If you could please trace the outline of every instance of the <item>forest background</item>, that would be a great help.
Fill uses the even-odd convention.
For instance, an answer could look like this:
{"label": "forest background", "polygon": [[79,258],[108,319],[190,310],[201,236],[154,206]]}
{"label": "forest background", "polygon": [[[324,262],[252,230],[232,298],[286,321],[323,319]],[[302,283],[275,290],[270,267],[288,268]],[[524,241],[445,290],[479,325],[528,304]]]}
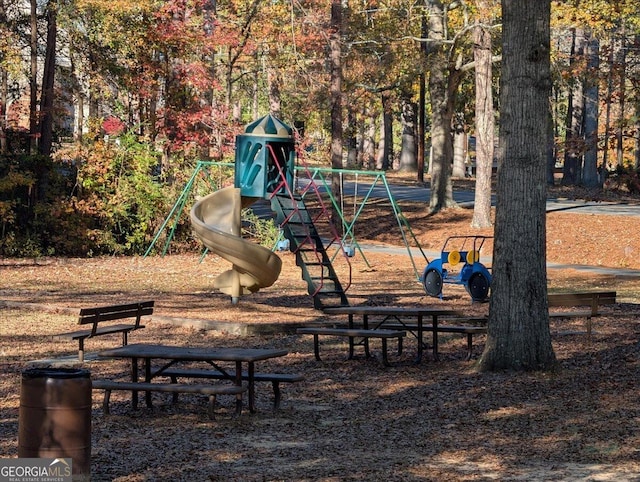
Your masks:
{"label": "forest background", "polygon": [[[454,206],[450,179],[477,175],[474,226],[485,227],[491,223],[490,192],[500,108],[497,94],[500,71],[500,3],[490,0],[471,2],[427,0],[418,4],[402,1],[349,3],[322,1],[283,2],[186,0],[137,2],[90,0],[0,0],[0,254],[9,256],[139,254],[146,250],[199,160],[233,161],[234,140],[247,123],[269,112],[297,129],[301,162],[336,168],[414,171],[417,183],[427,174],[432,190],[427,213]],[[552,2],[553,132],[549,133],[548,184],[560,170],[562,184],[588,186],[582,195],[595,198],[602,189],[639,190],[640,139],[638,45],[640,16],[635,1],[587,1]],[[175,250],[193,248],[189,226],[181,222],[174,233]],[[195,191],[191,195],[204,194],[230,181],[232,171]],[[252,233],[267,233],[265,244],[272,241],[273,230],[257,226]]]}

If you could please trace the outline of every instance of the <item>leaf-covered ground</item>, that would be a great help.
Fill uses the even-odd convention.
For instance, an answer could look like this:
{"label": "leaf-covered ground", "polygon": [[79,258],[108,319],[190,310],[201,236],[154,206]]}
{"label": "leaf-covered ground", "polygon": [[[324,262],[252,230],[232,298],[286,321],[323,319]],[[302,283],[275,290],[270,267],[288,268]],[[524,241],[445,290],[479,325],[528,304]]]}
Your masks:
{"label": "leaf-covered ground", "polygon": [[[21,373],[33,361],[75,354],[76,343],[52,340],[50,335],[74,329],[78,308],[137,299],[156,299],[156,313],[145,329],[131,335],[131,342],[226,346],[285,347],[288,357],[259,364],[258,370],[305,373],[306,381],[284,386],[281,411],[271,411],[271,387],[258,386],[258,413],[232,417],[233,401],[221,396],[216,421],[207,419],[205,398],[183,395],[178,405],[171,405],[169,395],[154,394],[154,409],[131,410],[127,393],[113,393],[111,417],[102,414],[101,393],[94,393],[92,416],[92,481],[229,481],[335,481],[612,480],[640,480],[640,402],[637,388],[640,365],[637,278],[617,268],[640,268],[636,218],[562,214],[548,216],[548,261],[612,267],[613,271],[604,274],[565,269],[548,271],[551,289],[616,289],[621,303],[604,309],[605,315],[595,319],[593,342],[587,343],[583,319],[552,321],[553,345],[560,367],[553,373],[475,373],[474,360],[466,362],[464,339],[454,335],[441,337],[441,360],[414,365],[415,345],[408,338],[402,357],[392,357],[393,366],[385,368],[377,358],[347,361],[345,340],[325,338],[322,343],[323,362],[314,360],[311,338],[291,333],[298,324],[329,319],[313,308],[292,255],[283,253],[284,271],[275,285],[230,305],[227,297],[211,289],[212,278],[229,267],[227,262],[210,255],[201,264],[197,254],[147,258],[0,260],[0,457],[17,457]],[[369,250],[353,258],[353,284],[348,293],[352,303],[451,306],[472,314],[486,313],[487,304],[471,304],[462,287],[446,286],[443,301],[425,296],[406,254],[399,250]],[[469,233],[470,212],[454,211],[426,218],[406,207],[413,228],[428,251],[437,250],[446,236]],[[357,231],[367,243],[399,245],[392,220],[380,215],[375,221],[380,234]],[[94,377],[127,377],[125,362],[95,361],[86,364]],[[102,337],[86,342],[90,352],[119,343],[117,338]],[[483,348],[483,337],[475,337],[476,360]],[[379,355],[379,346],[373,341],[373,354]]]}

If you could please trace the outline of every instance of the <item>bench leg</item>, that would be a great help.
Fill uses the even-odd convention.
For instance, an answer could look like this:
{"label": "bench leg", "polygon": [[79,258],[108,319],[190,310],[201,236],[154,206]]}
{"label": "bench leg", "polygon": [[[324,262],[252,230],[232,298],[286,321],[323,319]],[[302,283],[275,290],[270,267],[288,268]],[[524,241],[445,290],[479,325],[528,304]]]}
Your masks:
{"label": "bench leg", "polygon": [[107,389],[105,391],[103,402],[103,410],[104,414],[109,415],[110,413],[109,405],[111,393],[111,390]]}
{"label": "bench leg", "polygon": [[274,410],[278,410],[280,406],[281,397],[281,393],[278,381],[272,381],[272,386],[274,394],[274,407],[273,405]]}
{"label": "bench leg", "polygon": [[216,419],[215,418],[215,412],[216,396],[215,394],[211,394],[210,396],[209,394],[208,410],[207,408],[209,418],[212,420]]}
{"label": "bench leg", "polygon": [[318,334],[314,334],[313,336],[314,342],[314,354],[317,361],[321,361],[321,359],[319,353],[319,338]]}
{"label": "bench leg", "polygon": [[348,356],[347,360],[348,358],[350,360],[354,358],[354,348],[355,342],[353,337],[348,337],[348,345],[349,347]]}
{"label": "bench leg", "polygon": [[[172,404],[177,404],[178,402],[179,393],[178,392],[174,392],[172,395]],[[177,384],[177,377],[175,376],[171,376],[170,379],[171,379],[171,383]]]}
{"label": "bench leg", "polygon": [[382,346],[382,356],[383,364],[386,366],[390,366],[390,364],[388,360],[387,347],[387,339],[385,338],[381,338]]}
{"label": "bench leg", "polygon": [[397,355],[400,356],[402,355],[403,349],[403,339],[402,337],[398,337],[398,346]]}
{"label": "bench leg", "polygon": [[80,338],[79,341],[79,347],[78,358],[79,362],[84,362],[84,338]]}
{"label": "bench leg", "polygon": [[473,353],[473,343],[472,338],[473,340],[473,336],[471,333],[467,333],[467,355],[466,360],[471,360]]}
{"label": "bench leg", "polygon": [[591,342],[592,328],[592,317],[588,315],[587,320],[586,326],[587,332],[587,340],[589,344]]}
{"label": "bench leg", "polygon": [[371,356],[369,346],[369,338],[364,338],[363,341],[365,353],[365,355],[368,358],[372,357]]}

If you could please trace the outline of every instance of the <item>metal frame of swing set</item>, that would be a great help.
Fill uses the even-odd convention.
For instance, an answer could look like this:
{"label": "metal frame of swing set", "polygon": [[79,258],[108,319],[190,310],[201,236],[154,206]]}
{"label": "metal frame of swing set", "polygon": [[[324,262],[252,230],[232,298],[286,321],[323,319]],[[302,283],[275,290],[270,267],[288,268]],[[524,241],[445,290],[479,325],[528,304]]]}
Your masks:
{"label": "metal frame of swing set", "polygon": [[[333,208],[338,215],[344,231],[341,240],[343,246],[347,245],[352,246],[360,253],[367,266],[371,266],[355,236],[355,227],[357,220],[379,182],[384,186],[400,231],[404,246],[407,250],[417,280],[421,282],[421,272],[417,267],[408,237],[412,239],[427,264],[429,261],[402,212],[392,193],[384,172],[325,168],[295,166],[295,173],[304,172],[312,176],[307,180],[323,187],[328,196]],[[200,173],[204,171],[209,179],[211,178],[207,169],[212,167],[225,168],[234,168],[234,163],[230,163],[206,161],[198,161],[191,176],[185,185],[169,213],[153,238],[143,257],[150,255],[154,247],[173,218],[173,223],[164,244],[161,255],[166,255],[182,213]],[[355,176],[354,198],[354,213],[352,219],[347,220],[344,213],[344,175],[351,175]],[[362,201],[358,204],[358,180],[359,176],[369,176],[373,178]],[[333,194],[331,187],[331,179],[335,173],[339,175],[341,198],[340,204]],[[300,177],[296,175],[295,184],[300,181]]]}
{"label": "metal frame of swing set", "polygon": [[[404,245],[407,250],[417,280],[421,282],[421,271],[418,270],[408,238],[411,238],[427,264],[429,261],[413,232],[408,221],[404,216],[392,193],[384,172],[325,168],[320,168],[307,166],[303,170],[310,172],[312,176],[309,182],[316,182],[322,186],[329,197],[331,203],[339,217],[344,230],[341,240],[343,246],[351,245],[360,253],[368,268],[371,266],[355,236],[355,227],[357,220],[371,197],[379,181],[383,185],[391,205],[394,216],[397,222]],[[350,221],[346,219],[344,211],[344,175],[351,175],[355,177],[354,184],[354,215]],[[361,201],[358,204],[358,180],[359,176],[369,176],[374,177]],[[340,179],[340,188],[341,198],[339,204],[332,192],[331,181],[333,174],[338,174]]]}

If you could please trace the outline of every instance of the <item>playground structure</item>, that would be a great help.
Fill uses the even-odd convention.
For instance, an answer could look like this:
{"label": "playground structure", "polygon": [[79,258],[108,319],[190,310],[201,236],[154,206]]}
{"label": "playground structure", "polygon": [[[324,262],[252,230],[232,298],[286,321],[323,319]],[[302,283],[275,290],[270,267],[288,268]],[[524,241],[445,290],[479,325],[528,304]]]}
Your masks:
{"label": "playground structure", "polygon": [[[424,289],[430,296],[442,298],[443,287],[444,283],[463,285],[473,301],[480,302],[486,301],[489,295],[491,276],[489,269],[480,261],[482,247],[486,241],[493,237],[481,236],[452,236],[446,239],[441,251],[441,257],[433,260],[426,266],[422,278]],[[461,262],[465,263],[459,271],[453,271]]]}
{"label": "playground structure", "polygon": [[[247,126],[244,134],[236,136],[236,155],[234,164],[199,162],[195,170],[167,218],[153,240],[145,255],[149,254],[172,218],[174,222],[167,237],[162,254],[166,254],[171,239],[197,179],[202,173],[211,182],[209,170],[214,166],[234,166],[234,187],[221,189],[197,201],[191,210],[191,222],[195,233],[206,248],[232,263],[232,268],[215,280],[214,286],[230,296],[233,303],[237,303],[240,296],[270,286],[276,281],[281,269],[281,260],[273,251],[240,238],[240,211],[260,200],[268,201],[282,236],[277,246],[288,248],[295,256],[316,309],[349,305],[346,292],[351,284],[351,265],[349,258],[358,252],[369,267],[368,262],[355,236],[355,222],[376,187],[382,185],[390,202],[417,279],[419,275],[409,244],[410,236],[426,258],[393,197],[383,172],[351,171],[309,167],[305,165],[295,165],[296,156],[293,130],[274,117],[268,115]],[[347,175],[354,176],[356,180],[352,216],[345,216],[342,194],[339,201],[332,193],[332,184],[339,181],[341,191]],[[357,191],[359,177],[369,176],[373,178],[361,200]],[[331,218],[331,212],[336,213],[344,233],[340,236]]]}

